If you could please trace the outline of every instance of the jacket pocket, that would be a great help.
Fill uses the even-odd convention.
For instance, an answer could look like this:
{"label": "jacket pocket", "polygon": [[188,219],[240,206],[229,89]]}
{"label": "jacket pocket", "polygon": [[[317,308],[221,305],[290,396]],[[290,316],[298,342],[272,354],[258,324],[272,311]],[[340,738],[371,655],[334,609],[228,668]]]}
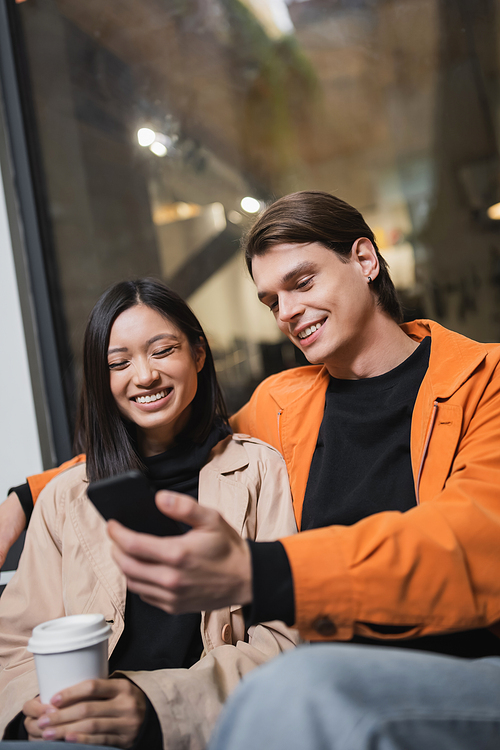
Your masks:
{"label": "jacket pocket", "polygon": [[459,440],[461,435],[463,411],[461,407],[457,405],[440,403],[429,444],[421,477],[419,494],[422,501],[429,500],[442,491],[449,476]]}

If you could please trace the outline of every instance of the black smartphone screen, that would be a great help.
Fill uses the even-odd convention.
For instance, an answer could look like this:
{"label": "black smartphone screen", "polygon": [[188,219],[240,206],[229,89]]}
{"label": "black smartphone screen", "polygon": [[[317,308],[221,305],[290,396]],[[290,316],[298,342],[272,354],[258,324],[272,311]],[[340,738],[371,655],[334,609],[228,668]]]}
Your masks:
{"label": "black smartphone screen", "polygon": [[182,534],[185,530],[177,522],[161,513],[155,503],[155,490],[144,475],[136,469],[123,474],[111,477],[89,484],[87,491],[88,496],[96,508],[106,520],[113,518],[134,531],[162,536],[168,536]]}

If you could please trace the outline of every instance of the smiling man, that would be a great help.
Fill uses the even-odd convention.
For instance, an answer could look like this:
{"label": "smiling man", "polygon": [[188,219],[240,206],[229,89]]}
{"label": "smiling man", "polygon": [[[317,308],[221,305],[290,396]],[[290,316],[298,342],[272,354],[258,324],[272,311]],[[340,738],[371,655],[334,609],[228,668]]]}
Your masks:
{"label": "smiling man", "polygon": [[[287,600],[274,594],[289,582],[288,613],[306,638],[393,644],[470,657],[500,654],[500,640],[487,628],[500,618],[500,590],[491,561],[499,559],[500,526],[493,518],[500,509],[497,487],[500,481],[500,377],[498,371],[500,347],[475,343],[428,320],[400,326],[401,310],[386,264],[378,251],[373,233],[357,210],[327,193],[302,192],[277,200],[257,221],[246,238],[245,255],[261,301],[269,307],[280,328],[315,366],[285,371],[260,384],[249,403],[234,418],[236,429],[256,435],[281,450],[287,463],[298,526],[304,533],[264,549],[252,547],[255,609],[270,605],[269,615]],[[284,571],[282,549],[291,568],[290,580],[270,571]],[[264,587],[260,577],[272,578]]]}
{"label": "smiling man", "polygon": [[373,233],[357,209],[324,192],[301,192],[277,200],[257,220],[245,240],[246,261],[259,295],[285,335],[302,350],[312,366],[289,370],[265,380],[232,421],[235,430],[256,436],[280,449],[287,466],[300,534],[271,543],[243,543],[215,512],[171,493],[159,493],[157,502],[165,513],[194,527],[185,537],[166,540],[142,537],[111,522],[116,559],[128,578],[130,589],[171,613],[245,603],[249,623],[278,619],[297,626],[305,640],[343,642],[303,649],[262,669],[242,687],[217,738],[216,747],[337,748],[491,748],[500,746],[500,638],[500,491],[500,346],[477,343],[425,319],[401,325],[401,308],[385,262],[378,251]]}

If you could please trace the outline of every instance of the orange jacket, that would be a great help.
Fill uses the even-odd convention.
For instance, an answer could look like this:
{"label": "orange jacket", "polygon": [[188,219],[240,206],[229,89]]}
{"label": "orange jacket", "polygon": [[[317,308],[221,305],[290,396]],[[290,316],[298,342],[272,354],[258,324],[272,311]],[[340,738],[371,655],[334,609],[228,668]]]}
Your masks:
{"label": "orange jacket", "polygon": [[[477,343],[424,319],[403,325],[405,332],[418,342],[430,334],[432,341],[429,367],[419,390],[412,417],[411,458],[418,506],[404,513],[389,510],[368,517],[349,527],[339,525],[307,531],[282,540],[290,562],[294,581],[297,627],[305,639],[351,640],[353,633],[384,639],[368,623],[408,627],[402,638],[492,626],[500,617],[500,346]],[[234,429],[264,440],[282,451],[288,469],[296,518],[299,528],[306,485],[323,413],[329,375],[325,367],[310,366],[289,370],[269,378],[258,387],[249,402],[232,419]]]}
{"label": "orange jacket", "polygon": [[49,481],[66,469],[79,463],[85,462],[86,459],[85,454],[80,454],[65,462],[59,466],[49,470],[44,471],[43,473],[34,475],[27,477],[27,481],[29,485],[34,504],[35,503],[40,493]]}

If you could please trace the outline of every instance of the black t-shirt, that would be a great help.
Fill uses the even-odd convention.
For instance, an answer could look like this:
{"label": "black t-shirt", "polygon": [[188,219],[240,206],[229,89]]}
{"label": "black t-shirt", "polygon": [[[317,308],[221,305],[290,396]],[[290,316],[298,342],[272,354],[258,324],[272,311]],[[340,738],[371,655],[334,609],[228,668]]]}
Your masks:
{"label": "black t-shirt", "polygon": [[411,417],[419,388],[428,366],[431,340],[428,336],[405,361],[391,371],[377,377],[355,380],[340,380],[332,377],[326,393],[324,415],[310,469],[302,513],[301,530],[316,528],[332,525],[351,525],[371,514],[390,510],[405,511],[416,505],[413,476],[410,459],[410,439]]}

